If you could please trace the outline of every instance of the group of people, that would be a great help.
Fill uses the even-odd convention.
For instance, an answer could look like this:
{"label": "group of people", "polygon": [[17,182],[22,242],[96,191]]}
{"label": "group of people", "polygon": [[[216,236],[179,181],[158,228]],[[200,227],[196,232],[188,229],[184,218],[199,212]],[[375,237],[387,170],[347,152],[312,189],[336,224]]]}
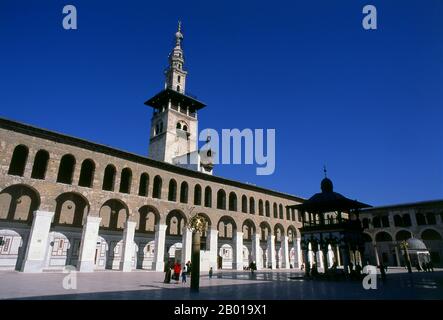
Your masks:
{"label": "group of people", "polygon": [[186,283],[187,281],[187,275],[190,275],[191,269],[191,263],[189,260],[182,268],[180,263],[176,262],[174,264],[170,264],[170,263],[166,266],[164,283],[170,283],[171,279],[176,281],[176,283],[178,283],[180,279],[180,275],[181,275],[182,283]]}
{"label": "group of people", "polygon": [[432,263],[431,261],[425,262],[423,262],[420,266],[420,264],[417,260],[416,269],[417,267],[417,271],[434,272],[434,268]]}

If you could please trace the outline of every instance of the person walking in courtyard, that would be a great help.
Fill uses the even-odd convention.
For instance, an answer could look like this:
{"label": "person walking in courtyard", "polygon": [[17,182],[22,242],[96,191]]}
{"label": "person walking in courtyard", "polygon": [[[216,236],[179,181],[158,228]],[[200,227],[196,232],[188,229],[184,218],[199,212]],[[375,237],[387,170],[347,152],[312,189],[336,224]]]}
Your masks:
{"label": "person walking in courtyard", "polygon": [[171,268],[169,264],[167,264],[165,272],[165,276],[164,283],[170,283],[171,279]]}
{"label": "person walking in courtyard", "polygon": [[179,282],[179,278],[181,269],[181,267],[179,263],[175,263],[174,268],[174,278],[177,282],[177,283]]}
{"label": "person walking in courtyard", "polygon": [[185,283],[186,283],[186,269],[184,266],[181,274],[182,278],[182,284]]}
{"label": "person walking in courtyard", "polygon": [[212,279],[213,273],[213,269],[214,268],[210,267],[209,274],[209,279]]}

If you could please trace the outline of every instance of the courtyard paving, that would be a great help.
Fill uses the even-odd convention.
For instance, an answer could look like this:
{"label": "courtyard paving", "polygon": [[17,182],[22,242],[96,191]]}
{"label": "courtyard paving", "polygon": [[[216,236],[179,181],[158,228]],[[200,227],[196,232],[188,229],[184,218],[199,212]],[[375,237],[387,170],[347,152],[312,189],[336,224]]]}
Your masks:
{"label": "courtyard paving", "polygon": [[409,274],[402,269],[390,269],[387,275],[387,281],[383,283],[379,277],[376,290],[365,290],[360,281],[325,281],[303,280],[300,272],[272,271],[259,271],[252,277],[249,272],[220,271],[214,273],[214,277],[210,280],[206,274],[202,275],[200,281],[200,293],[191,293],[189,287],[190,283],[184,284],[173,281],[169,284],[163,283],[164,274],[158,272],[138,271],[127,273],[116,271],[106,271],[91,273],[75,273],[76,278],[75,289],[63,289],[63,283],[67,284],[66,273],[52,273],[28,274],[13,271],[9,272],[0,272],[0,299],[147,299],[151,300],[160,299],[176,300],[187,299],[203,299],[254,300],[269,299],[273,300],[306,299],[443,299],[443,268],[432,273],[416,272]]}

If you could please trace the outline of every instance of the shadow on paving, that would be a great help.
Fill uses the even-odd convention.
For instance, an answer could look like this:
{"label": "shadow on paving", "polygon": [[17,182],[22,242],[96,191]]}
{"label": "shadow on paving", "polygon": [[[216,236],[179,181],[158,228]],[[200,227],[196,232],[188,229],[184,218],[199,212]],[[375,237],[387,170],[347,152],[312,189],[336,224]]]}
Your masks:
{"label": "shadow on paving", "polygon": [[[200,293],[191,293],[189,287],[180,287],[176,284],[170,284],[174,287],[162,287],[150,284],[139,284],[140,287],[152,288],[147,290],[118,291],[68,294],[30,297],[15,299],[19,300],[72,300],[112,300],[116,299],[155,300],[185,300],[206,299],[213,300],[217,299],[226,300],[282,300],[305,299],[311,300],[344,299],[384,300],[399,299],[443,299],[443,272],[436,272],[432,273],[416,273],[410,274],[404,273],[388,274],[387,281],[383,283],[379,277],[376,290],[365,290],[359,281],[340,281],[294,280],[261,282],[244,284],[212,285],[200,287]],[[231,278],[223,274],[220,278]]]}

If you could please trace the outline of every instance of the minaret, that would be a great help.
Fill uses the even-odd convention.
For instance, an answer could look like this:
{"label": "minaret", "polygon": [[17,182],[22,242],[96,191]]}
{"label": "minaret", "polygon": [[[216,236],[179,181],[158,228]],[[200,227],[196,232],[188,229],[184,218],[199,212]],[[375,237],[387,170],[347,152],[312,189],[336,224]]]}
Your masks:
{"label": "minaret", "polygon": [[181,23],[179,20],[178,25],[178,29],[175,35],[175,46],[169,55],[169,65],[165,72],[166,79],[165,80],[165,89],[168,88],[184,94],[185,92],[186,78],[187,72],[183,69],[184,65],[184,56],[183,51],[181,47],[181,43],[183,39],[183,35],[181,32]]}
{"label": "minaret", "polygon": [[198,128],[197,111],[205,107],[205,104],[186,94],[186,83],[187,71],[183,70],[184,64],[184,55],[182,47],[183,36],[181,23],[179,22],[177,31],[175,34],[175,45],[168,57],[169,64],[165,72],[165,89],[144,103],[154,109],[151,121],[151,127],[149,149],[149,157],[155,160],[166,162],[191,169],[208,173],[212,173],[212,167],[204,166],[201,165],[197,142],[198,142]]}

